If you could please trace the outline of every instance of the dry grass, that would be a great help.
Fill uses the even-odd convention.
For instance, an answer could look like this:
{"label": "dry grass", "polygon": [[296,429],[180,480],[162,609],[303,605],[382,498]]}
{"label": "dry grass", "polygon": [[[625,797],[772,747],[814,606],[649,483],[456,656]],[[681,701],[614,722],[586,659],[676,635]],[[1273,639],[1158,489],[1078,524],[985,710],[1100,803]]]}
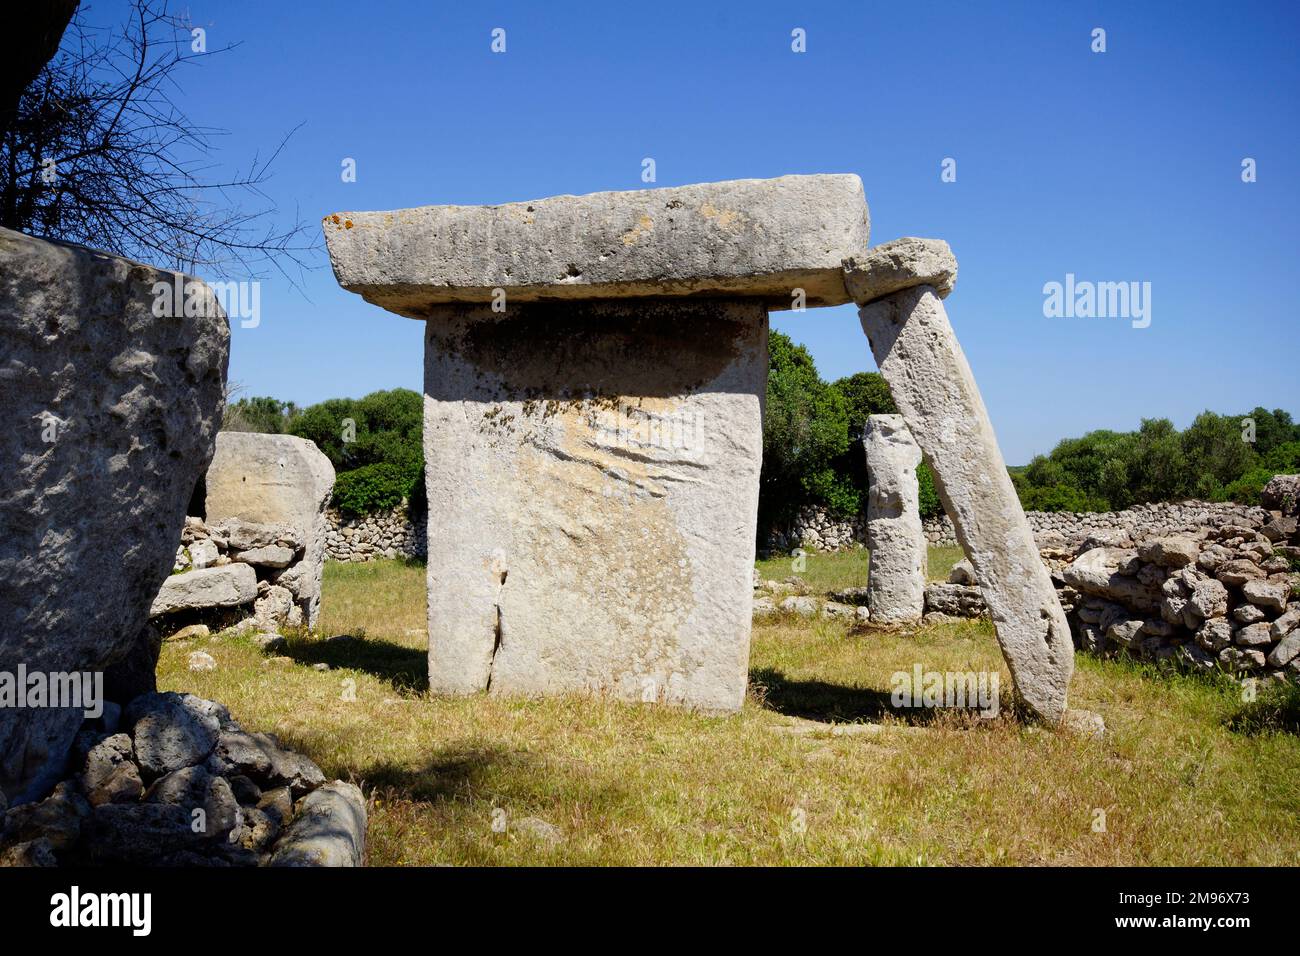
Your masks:
{"label": "dry grass", "polygon": [[[328,566],[321,637],[292,639],[288,658],[266,659],[253,644],[226,637],[164,648],[159,683],[222,700],[250,728],[273,731],[317,760],[328,774],[361,781],[372,796],[369,857],[372,864],[1260,864],[1300,865],[1300,741],[1267,703],[1245,709],[1235,688],[1196,679],[1157,676],[1135,665],[1079,658],[1072,703],[1104,714],[1110,733],[1102,743],[1027,727],[1006,716],[988,720],[951,712],[889,710],[890,675],[896,671],[1002,669],[992,629],[983,621],[927,627],[912,633],[848,632],[842,623],[782,619],[754,628],[751,697],[741,713],[725,718],[577,696],[542,700],[430,699],[424,692],[424,568],[379,562]],[[800,718],[881,722],[878,733],[838,736],[784,732]],[[532,815],[559,828],[553,843],[510,825]],[[186,654],[201,646],[218,660],[215,673],[190,673]],[[325,636],[363,633],[365,640],[326,642]],[[1094,830],[1098,809],[1105,810],[1105,832]]]}

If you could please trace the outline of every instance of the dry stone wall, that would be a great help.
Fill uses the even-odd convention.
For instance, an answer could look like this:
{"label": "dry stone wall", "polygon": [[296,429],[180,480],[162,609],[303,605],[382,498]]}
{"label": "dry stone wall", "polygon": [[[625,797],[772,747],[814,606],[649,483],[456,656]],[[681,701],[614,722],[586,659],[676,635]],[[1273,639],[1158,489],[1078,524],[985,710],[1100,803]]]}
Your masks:
{"label": "dry stone wall", "polygon": [[333,508],[326,509],[327,524],[325,552],[327,559],[348,562],[362,562],[377,558],[403,558],[425,560],[427,556],[427,523],[424,514],[412,515],[407,502],[390,510],[357,517],[345,517]]}
{"label": "dry stone wall", "polygon": [[[1036,537],[1052,531],[1067,536],[1110,530],[1120,530],[1141,537],[1182,533],[1239,522],[1253,514],[1258,515],[1259,509],[1235,503],[1187,501],[1183,502],[1142,504],[1121,511],[1076,513],[1027,511],[1026,516]],[[865,547],[865,522],[860,518],[845,520],[834,518],[824,508],[811,506],[800,510],[785,528],[772,529],[767,536],[766,547],[769,552],[781,554],[798,547],[819,551],[834,551]],[[923,520],[924,533],[930,546],[957,546],[956,536],[950,519],[944,514]]]}

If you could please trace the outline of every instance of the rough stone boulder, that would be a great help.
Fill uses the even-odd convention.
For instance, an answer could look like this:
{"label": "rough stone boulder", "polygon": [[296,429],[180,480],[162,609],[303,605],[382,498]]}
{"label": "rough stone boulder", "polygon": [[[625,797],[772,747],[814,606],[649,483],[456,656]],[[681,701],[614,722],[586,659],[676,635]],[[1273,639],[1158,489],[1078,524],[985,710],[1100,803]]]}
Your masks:
{"label": "rough stone boulder", "polygon": [[793,289],[804,289],[807,306],[847,303],[840,262],[868,247],[868,214],[861,181],[857,175],[843,174],[719,182],[668,188],[567,196],[489,206],[429,206],[385,212],[347,212],[326,217],[323,228],[335,274],[341,286],[392,312],[423,320],[430,305],[460,302],[490,303],[499,288],[508,303],[544,300],[677,296],[762,298],[773,308],[791,308]]}
{"label": "rough stone boulder", "polygon": [[1261,492],[1261,502],[1265,508],[1281,511],[1284,515],[1293,516],[1300,515],[1300,475],[1276,475],[1267,482]]}
{"label": "rough stone boulder", "polygon": [[866,303],[902,290],[925,284],[932,286],[940,298],[946,297],[955,285],[958,266],[949,244],[942,240],[905,237],[875,247],[846,258],[844,265],[844,279],[849,293],[854,302]]}
{"label": "rough stone boulder", "polygon": [[257,596],[257,576],[252,566],[244,563],[234,563],[223,566],[201,569],[169,576],[164,582],[150,608],[150,616],[172,613],[177,611],[239,606],[254,601]]}
{"label": "rough stone boulder", "polygon": [[[324,513],[334,486],[335,470],[327,457],[311,441],[294,436],[224,432],[217,436],[216,450],[206,476],[205,520],[227,534],[231,551],[243,552],[235,560],[271,567],[287,567],[300,540],[305,551],[293,576],[296,600],[308,627],[315,627],[320,604],[320,588],[329,524]],[[288,529],[274,537],[249,529],[250,525],[284,525]]]}
{"label": "rough stone boulder", "polygon": [[[172,289],[177,275],[75,245],[42,241],[0,228],[0,406],[9,425],[0,436],[0,642],[0,671],[99,672],[125,657],[142,631],[151,602],[169,573],[188,502],[208,463],[221,414],[229,348],[228,322],[208,287],[190,279],[191,300],[201,308],[156,309],[155,283]],[[4,709],[0,709],[0,787],[14,804],[39,796],[55,779],[83,716],[81,708]]]}
{"label": "rough stone boulder", "polygon": [[1163,598],[1159,589],[1143,583],[1135,576],[1140,562],[1136,550],[1127,548],[1097,547],[1084,552],[1061,572],[1064,582],[1082,592],[1122,603],[1141,611],[1157,611]]}

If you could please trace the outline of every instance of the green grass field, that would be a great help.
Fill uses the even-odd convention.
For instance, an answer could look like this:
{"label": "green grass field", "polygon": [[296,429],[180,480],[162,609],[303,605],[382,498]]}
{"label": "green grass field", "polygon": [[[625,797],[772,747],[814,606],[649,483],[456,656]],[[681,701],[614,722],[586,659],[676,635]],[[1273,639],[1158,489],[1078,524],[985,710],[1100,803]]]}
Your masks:
{"label": "green grass field", "polygon": [[[1019,864],[1114,865],[1300,865],[1300,742],[1288,711],[1267,693],[1249,705],[1232,682],[1161,675],[1137,664],[1079,657],[1071,704],[1104,714],[1109,733],[1101,742],[1023,725],[1006,712],[991,720],[952,711],[894,710],[890,703],[891,674],[921,664],[925,670],[999,670],[1005,704],[1010,686],[989,623],[978,621],[919,627],[912,633],[849,629],[839,622],[778,617],[753,629],[750,695],[741,713],[723,717],[575,696],[546,699],[432,698],[426,693],[424,567],[385,560],[363,565],[327,565],[320,635],[291,638],[287,656],[268,659],[252,642],[227,636],[166,644],[160,664],[160,686],[222,700],[247,728],[274,732],[316,760],[328,774],[362,783],[371,800],[368,858],[372,865],[453,864]],[[861,582],[866,553],[809,557],[804,578],[820,590]],[[200,647],[218,660],[213,672],[190,673],[186,656]],[[789,563],[764,562],[763,577],[788,578]],[[947,554],[932,555],[932,576],[946,570]]]}

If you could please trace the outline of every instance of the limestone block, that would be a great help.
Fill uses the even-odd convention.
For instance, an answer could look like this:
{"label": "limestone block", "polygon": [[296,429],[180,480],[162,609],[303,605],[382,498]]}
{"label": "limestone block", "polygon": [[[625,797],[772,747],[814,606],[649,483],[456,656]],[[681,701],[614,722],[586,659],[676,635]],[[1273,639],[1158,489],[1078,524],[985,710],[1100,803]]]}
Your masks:
{"label": "limestone block", "polygon": [[[287,524],[304,542],[303,571],[298,575],[296,593],[308,627],[314,629],[319,611],[321,581],[329,526],[325,511],[334,485],[335,471],[328,458],[311,441],[294,436],[220,432],[206,480],[206,522],[237,530],[240,526],[225,519],[269,525]],[[231,549],[260,548],[273,543],[250,536],[246,542],[231,534]]]}
{"label": "limestone block", "polygon": [[957,262],[947,243],[942,240],[905,237],[872,248],[846,258],[844,265],[846,288],[853,301],[861,305],[909,287],[925,284],[932,286],[940,298],[945,298],[956,284]]}
{"label": "limestone block", "polygon": [[[0,430],[0,656],[0,671],[102,671],[128,654],[144,625],[151,601],[171,569],[188,502],[208,462],[221,413],[229,348],[228,320],[206,286],[194,280],[191,315],[155,314],[155,283],[173,288],[177,275],[72,244],[43,241],[0,228],[0,410],[8,427]],[[0,708],[0,787],[14,804],[27,802],[53,783],[83,716],[81,708]]]}
{"label": "limestone block", "polygon": [[426,334],[425,453],[428,503],[429,685],[436,694],[589,692],[724,711],[741,707],[746,685],[767,353],[767,318],[761,302],[689,301],[515,304],[503,315],[483,306],[447,306],[431,317]]}
{"label": "limestone block", "polygon": [[927,559],[927,545],[918,508],[919,491],[916,469],[923,457],[900,415],[872,415],[867,418],[863,439],[869,483],[867,514],[867,545],[870,551],[869,578],[869,603],[872,622],[886,624],[920,620],[924,612]]}
{"label": "limestone block", "polygon": [[257,597],[257,584],[256,573],[250,564],[233,563],[227,565],[190,571],[169,576],[156,595],[148,614],[152,617],[184,610],[198,610],[223,607],[232,607],[253,602]]}
{"label": "limestone block", "polygon": [[342,286],[391,311],[414,318],[427,318],[430,305],[458,302],[491,302],[494,288],[503,290],[509,304],[540,300],[681,296],[758,297],[774,308],[791,308],[793,288],[803,288],[808,306],[847,303],[841,262],[867,249],[868,212],[859,177],[845,174],[732,181],[667,188],[568,196],[490,206],[429,206],[385,212],[347,212],[325,218],[324,232],[335,275]]}
{"label": "limestone block", "polygon": [[859,314],[878,366],[905,421],[934,473],[937,490],[979,582],[1020,699],[1039,717],[1055,723],[1065,714],[1068,684],[1073,670],[1073,640],[1053,584],[1036,548],[1030,528],[1009,477],[977,385],[934,288],[922,284],[864,305]]}

